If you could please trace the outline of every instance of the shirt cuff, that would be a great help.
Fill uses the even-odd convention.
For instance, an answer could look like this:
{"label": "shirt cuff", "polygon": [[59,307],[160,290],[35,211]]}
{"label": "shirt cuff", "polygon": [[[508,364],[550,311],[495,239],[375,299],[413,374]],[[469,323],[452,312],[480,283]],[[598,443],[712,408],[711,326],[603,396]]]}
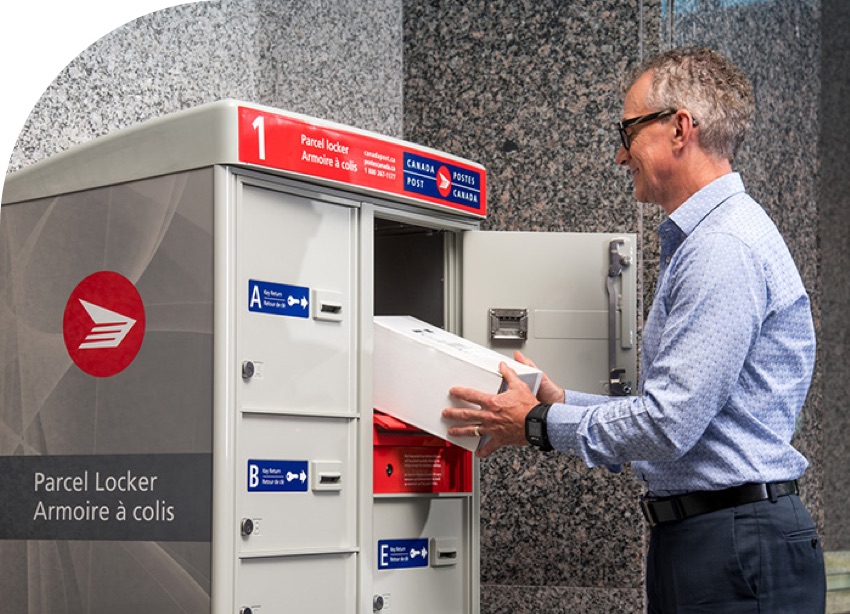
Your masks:
{"label": "shirt cuff", "polygon": [[[585,413],[585,406],[598,405],[601,401],[610,400],[610,398],[602,395],[594,395],[570,391],[566,391],[565,399],[576,403],[552,404],[547,414],[547,433],[549,441],[555,450],[567,454],[580,457],[590,468],[597,465],[591,462],[583,452],[580,431],[580,426]],[[605,464],[604,466],[614,473],[620,473],[622,469],[622,464]]]}
{"label": "shirt cuff", "polygon": [[572,455],[578,455],[579,447],[578,428],[584,413],[582,408],[571,405],[556,403],[551,406],[547,414],[547,433],[550,444],[558,451]]}

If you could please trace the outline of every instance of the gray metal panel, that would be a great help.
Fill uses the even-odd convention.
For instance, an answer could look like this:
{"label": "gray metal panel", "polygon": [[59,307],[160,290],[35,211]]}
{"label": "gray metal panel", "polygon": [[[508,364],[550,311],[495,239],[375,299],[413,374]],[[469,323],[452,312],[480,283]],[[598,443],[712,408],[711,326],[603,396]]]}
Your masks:
{"label": "gray metal panel", "polygon": [[218,164],[234,163],[238,161],[237,140],[237,109],[240,103],[235,101],[222,101],[201,106],[148,121],[85,143],[6,176],[1,203],[6,204],[72,192]]}
{"label": "gray metal panel", "polygon": [[[610,240],[625,237],[631,253],[631,264],[624,270],[623,279],[616,282],[616,288],[624,293],[617,316],[617,366],[625,369],[625,378],[637,386],[636,349],[634,338],[636,312],[634,235],[621,234],[524,232],[494,232],[472,231],[463,234],[463,336],[512,357],[515,350],[520,350],[561,386],[585,392],[607,394],[608,368],[608,338],[607,334],[608,296],[606,288]],[[528,310],[528,336],[526,340],[494,340],[490,339],[489,312],[491,308]],[[624,321],[627,331],[625,338],[621,335]]]}
{"label": "gray metal panel", "polygon": [[[15,205],[4,210],[0,240],[0,460],[24,464],[15,471],[2,471],[4,477],[19,480],[20,489],[1,485],[0,528],[13,526],[17,519],[34,521],[34,508],[21,503],[27,494],[49,505],[86,509],[92,504],[109,510],[95,522],[84,520],[59,521],[37,518],[29,535],[0,539],[2,611],[210,612],[211,514],[208,503],[211,491],[213,364],[213,172],[200,170]],[[75,303],[69,298],[82,281],[105,272],[123,276],[137,289],[145,310],[144,338],[137,355],[125,369],[110,376],[94,377],[72,362],[64,316]],[[89,476],[76,490],[34,491],[35,470],[48,475]],[[147,490],[99,488],[107,476],[130,475],[157,477]],[[111,362],[108,355],[100,354],[101,363]],[[7,561],[16,561],[13,574]]]}

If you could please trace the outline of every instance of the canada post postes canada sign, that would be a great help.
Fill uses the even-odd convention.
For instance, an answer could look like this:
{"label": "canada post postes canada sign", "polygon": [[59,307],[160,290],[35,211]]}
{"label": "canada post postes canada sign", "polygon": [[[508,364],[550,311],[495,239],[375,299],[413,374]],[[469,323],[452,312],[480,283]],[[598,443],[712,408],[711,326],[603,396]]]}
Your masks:
{"label": "canada post postes canada sign", "polygon": [[404,152],[404,184],[405,190],[434,198],[440,198],[465,208],[479,208],[481,204],[481,174],[473,171],[421,155]]}
{"label": "canada post postes canada sign", "polygon": [[238,134],[239,161],[339,182],[379,192],[404,196],[469,213],[482,218],[486,216],[486,173],[481,167],[434,152],[423,150],[396,140],[346,129],[342,127],[314,124],[299,118],[239,106]]}

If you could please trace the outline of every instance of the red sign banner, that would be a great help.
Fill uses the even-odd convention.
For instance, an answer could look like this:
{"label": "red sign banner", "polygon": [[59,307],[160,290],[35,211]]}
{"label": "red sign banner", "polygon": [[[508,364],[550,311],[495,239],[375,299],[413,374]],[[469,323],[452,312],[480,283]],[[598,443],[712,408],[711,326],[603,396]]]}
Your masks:
{"label": "red sign banner", "polygon": [[417,149],[397,141],[334,127],[310,123],[297,118],[247,107],[239,107],[239,128],[238,155],[241,162],[288,171],[390,194],[398,195],[470,213],[482,218],[486,216],[486,172],[481,167],[423,149]]}

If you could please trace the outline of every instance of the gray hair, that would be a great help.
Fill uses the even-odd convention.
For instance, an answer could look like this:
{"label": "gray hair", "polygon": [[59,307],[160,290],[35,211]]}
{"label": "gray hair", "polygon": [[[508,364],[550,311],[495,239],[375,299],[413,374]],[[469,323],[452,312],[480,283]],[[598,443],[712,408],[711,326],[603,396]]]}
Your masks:
{"label": "gray hair", "polygon": [[640,76],[652,70],[651,84],[647,97],[647,104],[654,109],[687,109],[700,125],[699,141],[705,150],[718,157],[732,161],[751,124],[754,113],[754,101],[752,85],[740,69],[725,56],[707,47],[685,47],[668,51],[647,59],[630,73],[626,87],[627,91]]}

